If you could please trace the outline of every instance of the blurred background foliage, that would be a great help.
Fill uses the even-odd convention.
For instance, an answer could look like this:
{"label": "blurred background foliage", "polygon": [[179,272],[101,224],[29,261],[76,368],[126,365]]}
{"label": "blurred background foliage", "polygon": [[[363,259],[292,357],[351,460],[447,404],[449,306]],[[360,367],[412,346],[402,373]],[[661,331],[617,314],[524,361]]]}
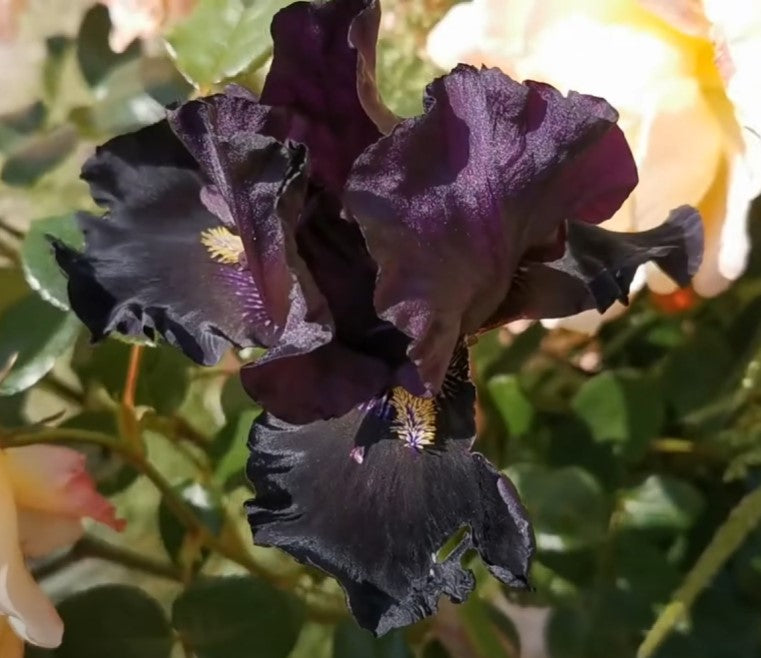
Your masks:
{"label": "blurred background foliage", "polygon": [[[246,355],[229,355],[217,368],[199,369],[167,346],[139,347],[114,339],[94,348],[67,306],[65,284],[50,256],[45,234],[80,242],[72,212],[92,206],[77,171],[98,142],[161,118],[163,106],[233,81],[258,89],[270,55],[268,20],[288,0],[202,0],[161,39],[138,41],[119,54],[110,50],[108,10],[89,1],[31,0],[19,18],[18,35],[0,46],[4,92],[0,107],[0,365],[17,358],[0,385],[0,446],[61,442],[85,452],[91,474],[128,523],[122,535],[93,525],[75,547],[34,563],[34,572],[56,603],[67,627],[63,645],[57,650],[27,649],[27,656],[65,658],[409,658],[624,658],[635,655],[651,627],[640,656],[750,658],[761,653],[761,206],[751,221],[755,247],[746,274],[729,292],[706,302],[685,291],[664,298],[642,292],[625,315],[593,337],[532,325],[520,332],[503,328],[480,339],[472,348],[472,367],[479,387],[479,450],[510,474],[533,518],[538,546],[531,593],[505,591],[477,562],[478,592],[460,607],[443,602],[437,617],[376,641],[348,618],[336,583],[272,550],[252,547],[241,504],[250,494],[243,476],[248,428],[259,411],[242,393],[235,371]],[[422,87],[438,72],[422,55],[426,34],[450,3],[439,0],[386,0],[378,71],[384,98],[398,114],[420,112]]]}

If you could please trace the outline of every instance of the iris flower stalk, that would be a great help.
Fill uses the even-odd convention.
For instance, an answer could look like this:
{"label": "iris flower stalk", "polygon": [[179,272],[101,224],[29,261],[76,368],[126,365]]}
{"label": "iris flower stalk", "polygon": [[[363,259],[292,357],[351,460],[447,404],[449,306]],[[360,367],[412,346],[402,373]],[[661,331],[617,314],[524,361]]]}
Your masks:
{"label": "iris flower stalk", "polygon": [[[228,348],[264,347],[266,354],[240,371],[245,390],[267,410],[252,426],[247,473],[256,493],[246,508],[257,544],[280,547],[298,560],[326,571],[341,583],[356,621],[378,635],[434,613],[440,594],[462,602],[476,584],[464,562],[465,553],[477,552],[492,574],[511,587],[526,588],[534,542],[529,520],[510,481],[473,448],[475,391],[468,372],[467,342],[480,333],[512,319],[559,317],[625,300],[636,267],[651,260],[682,286],[694,275],[702,255],[702,228],[697,211],[687,206],[674,209],[662,226],[642,233],[613,233],[596,226],[618,209],[637,183],[637,170],[613,109],[605,100],[573,92],[566,96],[540,82],[516,82],[498,70],[459,66],[427,87],[422,115],[402,120],[382,104],[375,82],[375,49],[381,9],[377,0],[335,0],[321,3],[297,2],[280,11],[273,20],[274,60],[260,96],[235,86],[169,110],[165,121],[105,143],[85,165],[82,173],[105,216],[79,215],[87,246],[82,253],[54,240],[57,260],[68,276],[71,305],[98,341],[112,332],[167,340],[200,365],[214,364]],[[462,539],[444,559],[436,557],[451,537]]]}

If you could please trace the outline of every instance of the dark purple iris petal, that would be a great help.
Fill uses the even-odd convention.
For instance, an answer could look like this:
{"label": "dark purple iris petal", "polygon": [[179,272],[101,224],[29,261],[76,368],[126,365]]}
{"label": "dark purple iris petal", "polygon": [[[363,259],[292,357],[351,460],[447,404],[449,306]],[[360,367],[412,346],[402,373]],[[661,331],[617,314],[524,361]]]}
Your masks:
{"label": "dark purple iris petal", "polygon": [[278,108],[265,126],[265,132],[281,140],[288,138],[307,144],[310,154],[315,180],[336,192],[341,190],[353,161],[362,150],[377,139],[395,123],[395,118],[380,100],[375,83],[375,49],[381,8],[376,0],[335,0],[331,2],[297,2],[280,11],[273,20],[272,31],[274,46],[273,62],[261,95],[261,103]]}
{"label": "dark purple iris petal", "polygon": [[412,390],[420,390],[420,384],[407,372],[409,364],[406,355],[407,338],[392,325],[379,319],[371,302],[376,272],[357,227],[341,218],[336,200],[315,191],[304,213],[296,236],[300,253],[327,301],[335,323],[335,336],[333,342],[308,353],[286,344],[273,348],[260,360],[245,367],[242,372],[243,385],[255,399],[266,401],[265,407],[276,416],[294,423],[302,423],[344,415],[362,402],[403,381]]}
{"label": "dark purple iris petal", "polygon": [[[307,191],[306,172],[310,169],[304,157],[298,167],[292,162],[299,147],[285,148],[273,139],[256,133],[270,110],[247,97],[228,93],[188,103],[169,114],[172,126],[200,164],[211,185],[206,187],[206,203],[237,226],[246,250],[247,263],[262,294],[263,306],[273,328],[267,355],[244,369],[242,381],[251,395],[273,413],[290,422],[305,422],[342,415],[364,400],[393,385],[394,361],[384,359],[385,352],[373,354],[370,346],[377,325],[384,325],[396,340],[396,363],[405,361],[405,336],[377,318],[371,302],[375,271],[357,227],[340,218],[337,201],[316,190]],[[280,207],[280,188],[293,189],[286,207]]]}
{"label": "dark purple iris petal", "polygon": [[497,325],[519,318],[539,319],[564,317],[593,308],[603,312],[616,301],[628,303],[629,286],[638,267],[648,261],[653,261],[679,285],[686,286],[699,267],[703,252],[703,228],[699,213],[691,206],[683,206],[672,211],[662,225],[641,233],[617,233],[583,223],[569,222],[566,230],[565,249],[562,257],[548,262],[523,261],[505,300],[488,324]]}
{"label": "dark purple iris petal", "polygon": [[255,362],[244,366],[241,371],[242,382],[247,392],[270,412],[278,417],[294,423],[308,423],[317,419],[332,418],[343,415],[363,401],[385,389],[393,380],[394,370],[382,360],[347,347],[337,340],[327,344],[310,351],[301,350],[298,346],[284,345],[270,349],[264,356]]}
{"label": "dark purple iris petal", "polygon": [[[249,446],[252,452],[246,469],[257,495],[247,508],[256,543],[280,547],[302,562],[319,567],[338,579],[346,592],[351,610],[359,624],[377,634],[415,622],[436,610],[441,593],[458,602],[464,600],[476,584],[471,572],[460,564],[465,552],[474,547],[494,575],[513,587],[527,587],[527,571],[534,547],[530,525],[512,484],[479,454],[470,451],[474,433],[473,386],[459,381],[439,403],[434,444],[420,451],[406,445],[393,428],[396,417],[386,404],[367,405],[339,419],[294,427],[269,416],[253,425]],[[464,527],[468,532],[451,554],[438,561],[437,553],[449,539]]]}
{"label": "dark purple iris petal", "polygon": [[329,309],[297,249],[295,234],[306,196],[308,163],[302,147],[284,145],[257,132],[268,110],[254,101],[239,96],[219,95],[183,104],[168,116],[172,127],[199,163],[202,171],[214,186],[213,206],[228,209],[222,214],[233,218],[245,249],[247,264],[260,291],[267,314],[273,326],[271,345],[296,342],[304,350],[314,349],[332,339],[332,320]]}
{"label": "dark purple iris petal", "polygon": [[460,335],[477,331],[505,298],[518,263],[527,250],[555,243],[563,219],[599,221],[622,203],[637,181],[633,158],[615,123],[617,113],[601,99],[573,93],[566,98],[545,85],[516,83],[497,70],[480,70],[462,66],[428,86],[425,115],[402,122],[391,134],[368,148],[354,163],[344,201],[364,233],[370,253],[380,268],[374,302],[380,316],[394,324],[412,339],[409,353],[430,391],[439,390],[451,353]]}
{"label": "dark purple iris petal", "polygon": [[164,121],[132,134],[121,136],[105,144],[85,165],[81,175],[90,185],[93,198],[108,211],[102,219],[82,212],[78,219],[85,233],[86,247],[82,254],[54,240],[57,261],[69,278],[68,288],[73,310],[89,328],[95,341],[114,331],[135,336],[160,334],[199,364],[214,364],[231,344],[239,347],[261,345],[266,335],[262,299],[249,272],[236,264],[224,264],[213,259],[201,241],[203,231],[220,227],[220,221],[200,203],[201,178],[195,162]]}

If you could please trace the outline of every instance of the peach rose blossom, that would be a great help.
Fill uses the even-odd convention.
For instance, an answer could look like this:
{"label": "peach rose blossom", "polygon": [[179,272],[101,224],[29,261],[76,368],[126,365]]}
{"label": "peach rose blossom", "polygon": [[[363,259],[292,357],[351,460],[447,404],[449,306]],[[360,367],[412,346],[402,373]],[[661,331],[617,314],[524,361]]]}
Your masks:
{"label": "peach rose blossom", "polygon": [[134,40],[139,38],[144,39],[158,36],[165,28],[170,23],[189,13],[196,0],[101,0],[102,4],[107,6],[112,25],[112,31],[110,37],[110,47],[116,52],[123,52]]}
{"label": "peach rose blossom", "polygon": [[[748,250],[747,217],[751,202],[761,190],[761,2],[747,0],[474,0],[454,6],[428,36],[428,54],[445,70],[459,62],[498,67],[517,79],[541,79],[565,91],[572,89],[605,97],[621,114],[620,122],[640,168],[640,183],[623,207],[605,226],[617,230],[644,230],[660,222],[668,209],[684,202],[699,207],[707,229],[705,260],[693,283],[697,294],[710,297],[725,290],[744,270]],[[673,292],[673,285],[653,266],[649,266],[641,280],[657,293]],[[594,330],[602,320],[597,312],[587,312],[562,324],[584,330]],[[609,310],[608,317],[621,313],[623,306]]]}
{"label": "peach rose blossom", "polygon": [[95,490],[94,483],[86,473],[84,455],[64,447],[35,445],[30,447],[0,449],[0,578],[0,657],[15,658],[23,655],[23,640],[44,647],[54,647],[60,644],[63,630],[62,623],[53,605],[33,579],[25,564],[25,557],[40,557],[75,542],[83,533],[81,518],[88,517],[121,531],[124,522],[116,518],[113,506]]}

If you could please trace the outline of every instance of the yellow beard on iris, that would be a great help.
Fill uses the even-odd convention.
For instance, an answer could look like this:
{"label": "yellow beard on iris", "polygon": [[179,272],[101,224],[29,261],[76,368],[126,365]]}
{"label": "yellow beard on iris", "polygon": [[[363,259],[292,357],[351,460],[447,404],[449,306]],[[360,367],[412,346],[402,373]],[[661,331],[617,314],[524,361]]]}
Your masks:
{"label": "yellow beard on iris", "polygon": [[223,264],[239,264],[244,253],[243,244],[239,236],[233,234],[225,227],[219,226],[212,228],[206,229],[200,233],[200,241],[209,253],[211,258],[216,261]]}
{"label": "yellow beard on iris", "polygon": [[426,398],[415,396],[402,387],[395,387],[391,393],[390,402],[395,412],[395,419],[391,426],[397,437],[405,443],[408,447],[420,450],[434,443],[436,436],[436,408],[435,401],[431,398]]}

